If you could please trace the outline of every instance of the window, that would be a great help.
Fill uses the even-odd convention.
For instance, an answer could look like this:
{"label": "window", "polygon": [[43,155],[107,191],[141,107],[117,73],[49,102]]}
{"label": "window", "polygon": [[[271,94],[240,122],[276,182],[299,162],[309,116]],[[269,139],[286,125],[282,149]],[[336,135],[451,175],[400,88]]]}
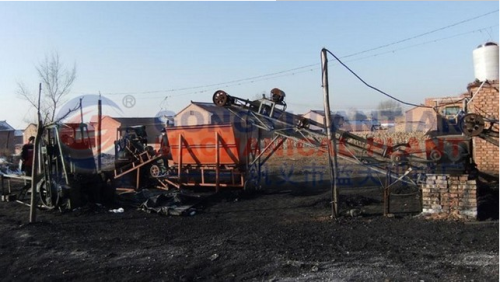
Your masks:
{"label": "window", "polygon": [[460,110],[460,107],[458,106],[452,106],[448,107],[445,107],[442,111],[443,115],[447,116],[452,115],[454,115],[453,116],[458,114]]}

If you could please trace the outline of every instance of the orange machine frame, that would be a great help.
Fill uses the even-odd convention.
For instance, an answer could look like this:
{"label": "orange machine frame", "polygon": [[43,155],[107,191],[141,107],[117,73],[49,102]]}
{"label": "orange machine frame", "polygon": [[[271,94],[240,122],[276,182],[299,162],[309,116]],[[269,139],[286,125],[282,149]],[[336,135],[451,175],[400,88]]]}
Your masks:
{"label": "orange machine frame", "polygon": [[232,124],[222,124],[218,125],[181,126],[167,129],[167,133],[172,157],[173,167],[177,169],[177,175],[164,178],[165,182],[177,188],[184,186],[200,186],[215,187],[216,191],[219,191],[220,187],[227,187],[242,188],[245,184],[245,178],[246,168],[253,152],[251,149],[249,135],[252,131],[244,130],[236,130]]}

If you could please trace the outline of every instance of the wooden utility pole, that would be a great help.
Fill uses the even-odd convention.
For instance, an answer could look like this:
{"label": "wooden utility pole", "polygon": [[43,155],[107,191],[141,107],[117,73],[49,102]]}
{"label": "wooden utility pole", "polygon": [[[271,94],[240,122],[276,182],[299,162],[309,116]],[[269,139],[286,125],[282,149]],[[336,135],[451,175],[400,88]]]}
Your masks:
{"label": "wooden utility pole", "polygon": [[102,147],[101,149],[102,142],[101,138],[102,116],[102,108],[101,93],[99,93],[98,106],[98,112],[97,131],[97,167],[98,173],[101,173],[101,165],[102,167],[101,159]]}
{"label": "wooden utility pole", "polygon": [[[29,221],[32,223],[36,221],[37,195],[37,191],[36,186],[39,179],[38,175],[39,157],[40,150],[39,149],[40,145],[40,141],[43,133],[43,123],[41,119],[40,105],[42,85],[40,82],[39,87],[39,91],[37,111],[37,133],[35,139],[33,150],[33,157],[31,177],[31,187],[30,210],[30,217]],[[50,185],[48,182],[46,185]]]}
{"label": "wooden utility pole", "polygon": [[[337,154],[335,134],[335,126],[332,126],[331,114],[330,107],[329,96],[328,73],[328,66],[327,51],[324,47],[321,52],[322,72],[322,83],[324,95],[325,128],[326,130],[328,141],[328,152],[330,171],[332,202],[332,218],[338,218],[338,199],[337,178],[338,174],[337,167]],[[333,162],[332,159],[332,153],[333,155]]]}

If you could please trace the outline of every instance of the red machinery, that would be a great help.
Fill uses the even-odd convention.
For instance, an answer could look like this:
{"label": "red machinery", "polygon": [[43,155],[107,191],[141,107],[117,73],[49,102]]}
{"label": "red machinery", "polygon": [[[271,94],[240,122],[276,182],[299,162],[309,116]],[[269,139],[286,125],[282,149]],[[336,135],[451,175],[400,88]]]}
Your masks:
{"label": "red machinery", "polygon": [[162,189],[189,187],[190,186],[214,187],[217,192],[221,187],[243,188],[248,182],[248,168],[255,153],[256,146],[250,142],[255,139],[256,130],[236,130],[232,124],[224,124],[220,125],[205,125],[170,127],[166,129],[166,135],[162,136],[160,150],[157,152],[143,142],[141,126],[131,127],[128,134],[115,142],[115,181],[126,176],[135,177],[135,189],[152,185]]}
{"label": "red machinery", "polygon": [[[262,166],[288,138],[326,151],[326,134],[321,131],[310,130],[310,126],[325,127],[320,123],[286,112],[285,93],[276,88],[271,91],[271,97],[251,101],[232,96],[221,90],[214,92],[213,101],[215,105],[228,109],[236,119],[234,123],[226,124],[170,127],[166,129],[166,140],[158,152],[148,150],[145,144],[141,145],[139,136],[134,139],[117,141],[117,145],[124,143],[117,152],[117,156],[115,179],[134,171],[137,178],[136,190],[143,175],[155,180],[159,188],[167,189],[173,187],[178,188],[194,186],[214,187],[217,192],[221,187],[246,188],[259,185]],[[403,166],[415,172],[437,171],[442,164],[455,164],[454,169],[462,170],[470,164],[469,137],[459,135],[437,136],[426,141],[424,146],[407,143],[395,144],[383,144],[372,138],[364,138],[340,129],[339,120],[335,120],[331,128],[338,143],[337,153],[339,157],[361,164],[381,173],[387,173],[393,169],[400,171]],[[272,133],[273,139],[265,148],[260,148],[262,136],[264,132]],[[234,126],[237,121],[241,122],[244,126]],[[400,181],[414,182],[409,179]]]}
{"label": "red machinery", "polygon": [[231,124],[217,125],[185,126],[169,128],[167,132],[172,158],[169,165],[170,172],[167,176],[163,178],[164,182],[177,188],[184,186],[202,186],[215,187],[217,191],[221,187],[244,187],[245,183],[247,167],[252,155],[251,137],[252,131],[243,132],[235,129]]}

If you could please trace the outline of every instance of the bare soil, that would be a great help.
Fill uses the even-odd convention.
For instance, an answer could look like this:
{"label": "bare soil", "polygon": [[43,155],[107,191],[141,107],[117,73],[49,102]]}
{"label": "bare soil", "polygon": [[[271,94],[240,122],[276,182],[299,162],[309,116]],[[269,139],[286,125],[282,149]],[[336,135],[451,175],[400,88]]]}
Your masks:
{"label": "bare soil", "polygon": [[[29,223],[29,208],[16,202],[0,202],[0,275],[2,281],[499,281],[499,267],[498,187],[483,189],[480,195],[483,202],[479,220],[467,221],[435,220],[420,216],[420,202],[418,190],[413,187],[395,187],[391,201],[391,217],[383,217],[382,191],[373,180],[359,174],[352,177],[350,185],[340,186],[340,204],[342,216],[336,220],[331,219],[331,195],[328,177],[321,174],[313,181],[309,163],[290,159],[296,170],[291,172],[278,165],[270,167],[271,172],[262,191],[250,194],[227,191],[207,197],[196,207],[196,214],[189,216],[163,216],[142,211],[120,198],[107,206],[91,204],[70,212],[39,210],[36,223]],[[109,211],[121,207],[125,210],[122,214]]]}

